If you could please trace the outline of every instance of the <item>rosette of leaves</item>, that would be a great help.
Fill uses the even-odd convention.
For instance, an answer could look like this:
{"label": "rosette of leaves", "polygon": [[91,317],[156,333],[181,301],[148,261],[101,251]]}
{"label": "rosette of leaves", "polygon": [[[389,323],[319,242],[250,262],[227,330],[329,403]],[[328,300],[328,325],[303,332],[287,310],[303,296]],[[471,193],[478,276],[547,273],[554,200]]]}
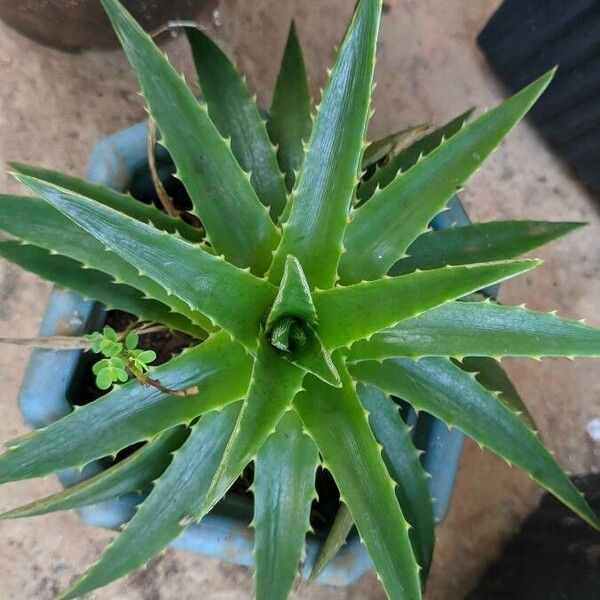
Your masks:
{"label": "rosette of leaves", "polygon": [[549,72],[492,110],[465,124],[467,114],[415,142],[415,129],[375,143],[366,142],[381,0],[360,0],[313,116],[300,48],[292,27],[266,125],[241,77],[217,46],[201,31],[187,31],[205,100],[199,101],[157,47],[116,0],[102,1],[140,83],[142,94],[206,233],[116,192],[68,176],[17,164],[14,175],[33,192],[33,196],[0,198],[0,226],[16,239],[0,243],[0,254],[37,274],[111,306],[194,336],[197,345],[148,373],[167,389],[198,388],[184,399],[132,380],[39,431],[13,442],[0,458],[0,482],[43,476],[108,456],[134,444],[139,449],[104,472],[58,494],[4,514],[5,518],[32,515],[97,502],[152,483],[150,492],[100,559],[60,596],[73,599],[143,566],[193,523],[206,515],[250,462],[254,461],[256,597],[272,600],[288,596],[303,557],[317,467],[329,469],[390,599],[419,599],[434,544],[434,519],[424,473],[394,397],[436,416],[527,473],[595,528],[598,519],[541,442],[495,360],[505,356],[597,356],[600,352],[600,332],[580,322],[489,301],[463,301],[477,290],[534,269],[539,262],[515,257],[578,226],[572,223],[498,222],[431,231],[428,224],[529,109],[553,77]]}

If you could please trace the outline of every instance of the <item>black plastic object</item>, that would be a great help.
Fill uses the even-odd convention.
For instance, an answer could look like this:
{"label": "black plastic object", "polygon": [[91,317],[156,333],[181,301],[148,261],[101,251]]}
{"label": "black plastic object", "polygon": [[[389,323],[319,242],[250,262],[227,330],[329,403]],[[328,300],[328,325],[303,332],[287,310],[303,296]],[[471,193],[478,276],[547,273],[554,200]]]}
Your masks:
{"label": "black plastic object", "polygon": [[552,145],[564,158],[583,182],[596,196],[600,197],[600,0],[505,0],[479,35],[478,42],[493,70],[513,92],[519,89],[555,65],[559,67],[556,77],[546,92],[530,112],[530,117]]}
{"label": "black plastic object", "polygon": [[[501,559],[487,570],[476,590],[467,596],[468,600],[598,600],[600,596],[600,533],[589,526],[553,497],[547,494],[536,511],[526,520],[520,532],[507,546]],[[595,513],[600,513],[600,473],[574,479],[575,486],[584,492]]]}

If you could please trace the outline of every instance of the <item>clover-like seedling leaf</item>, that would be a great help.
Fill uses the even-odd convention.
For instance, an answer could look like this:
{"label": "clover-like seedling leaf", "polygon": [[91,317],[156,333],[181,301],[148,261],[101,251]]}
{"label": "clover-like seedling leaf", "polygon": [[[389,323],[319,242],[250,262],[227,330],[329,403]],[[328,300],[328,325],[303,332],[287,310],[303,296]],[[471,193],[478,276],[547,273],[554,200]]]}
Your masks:
{"label": "clover-like seedling leaf", "polygon": [[85,335],[84,337],[87,341],[91,343],[91,350],[95,353],[101,353],[101,345],[104,340],[104,335],[100,332],[95,332]]}
{"label": "clover-like seedling leaf", "polygon": [[126,363],[122,358],[117,356],[103,359],[94,365],[92,370],[96,378],[96,384],[99,389],[104,390],[110,388],[113,383],[120,382],[125,383],[128,379],[128,375],[126,369]]}
{"label": "clover-like seedling leaf", "polygon": [[139,337],[137,333],[133,332],[129,332],[126,337],[125,340],[125,346],[127,350],[132,351],[136,348],[137,348],[139,341]]}
{"label": "clover-like seedling leaf", "polygon": [[156,353],[151,350],[143,350],[135,349],[137,350],[132,350],[129,358],[132,365],[138,370],[142,372],[147,372],[149,368],[149,364],[156,360]]}
{"label": "clover-like seedling leaf", "polygon": [[99,389],[104,390],[109,389],[113,383],[119,382],[124,383],[129,379],[128,371],[132,372],[140,380],[149,369],[149,364],[156,360],[156,353],[152,350],[146,350],[138,349],[139,336],[135,331],[131,331],[126,334],[123,342],[119,341],[119,336],[113,328],[105,326],[102,332],[94,332],[84,337],[92,343],[92,351],[106,357],[93,365],[92,371],[96,378],[96,384]]}
{"label": "clover-like seedling leaf", "polygon": [[84,338],[92,343],[92,349],[95,353],[99,353],[109,357],[112,356],[117,356],[121,353],[123,346],[118,340],[117,334],[114,329],[108,326],[105,326],[102,332],[95,332],[86,336]]}
{"label": "clover-like seedling leaf", "polygon": [[99,389],[105,390],[111,387],[113,380],[109,368],[102,368],[96,375],[96,384]]}

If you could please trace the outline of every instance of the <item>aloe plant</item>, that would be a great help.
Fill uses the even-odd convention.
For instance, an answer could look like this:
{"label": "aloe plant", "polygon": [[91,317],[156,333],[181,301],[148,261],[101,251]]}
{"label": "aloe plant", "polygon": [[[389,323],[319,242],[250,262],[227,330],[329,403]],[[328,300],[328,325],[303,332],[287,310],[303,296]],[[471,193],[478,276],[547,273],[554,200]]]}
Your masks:
{"label": "aloe plant", "polygon": [[[381,0],[359,0],[314,116],[297,34],[292,26],[266,124],[243,81],[222,51],[202,31],[187,31],[205,100],[198,100],[158,48],[116,0],[102,2],[139,81],[143,97],[190,198],[202,230],[117,192],[64,175],[25,165],[13,165],[15,177],[34,193],[30,196],[0,196],[0,227],[15,239],[0,242],[0,254],[30,271],[113,307],[193,336],[195,345],[162,365],[138,365],[139,377],[121,384],[123,371],[102,374],[102,388],[117,382],[106,394],[39,431],[10,442],[0,461],[0,482],[42,477],[68,467],[78,467],[136,444],[137,449],[123,461],[65,491],[2,515],[3,519],[28,516],[95,503],[147,485],[151,490],[100,559],[59,597],[72,599],[143,566],[189,526],[207,514],[250,462],[254,462],[256,597],[271,600],[288,597],[302,561],[318,466],[330,471],[340,492],[341,509],[316,569],[337,549],[354,522],[390,599],[420,599],[434,544],[434,519],[424,471],[396,403],[398,398],[447,422],[527,473],[595,528],[600,522],[540,440],[522,402],[495,359],[507,356],[600,356],[600,330],[555,316],[481,300],[477,290],[532,270],[540,261],[515,257],[578,227],[577,223],[495,222],[431,232],[429,223],[531,107],[553,77],[547,73],[492,110],[469,122],[470,112],[424,137],[422,125],[373,143],[366,142]],[[93,337],[109,361],[116,356],[124,372],[137,355],[133,337],[124,345],[108,332]],[[146,385],[145,370],[158,385]]]}

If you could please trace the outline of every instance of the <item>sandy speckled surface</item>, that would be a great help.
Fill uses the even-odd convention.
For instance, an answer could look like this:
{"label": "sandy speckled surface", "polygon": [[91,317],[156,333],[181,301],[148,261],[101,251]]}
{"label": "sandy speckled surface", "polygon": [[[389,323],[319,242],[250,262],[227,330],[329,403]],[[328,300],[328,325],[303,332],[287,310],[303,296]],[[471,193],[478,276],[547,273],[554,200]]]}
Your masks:
{"label": "sandy speckled surface", "polygon": [[[125,59],[118,51],[65,54],[34,44],[0,24],[0,160],[16,159],[81,174],[94,139],[141,119],[144,113]],[[462,197],[473,219],[512,218],[543,218],[591,221],[589,228],[536,253],[547,261],[541,268],[504,287],[501,300],[581,318],[600,325],[599,294],[600,224],[595,206],[528,125],[521,125],[469,183]],[[472,104],[480,108],[495,104],[504,94],[475,47],[474,39],[499,0],[389,0],[382,25],[372,134],[381,135],[415,122],[442,123]],[[538,499],[539,491],[529,480],[474,444],[466,443],[450,515],[439,529],[435,560],[426,596],[430,600],[460,600]],[[326,67],[350,13],[354,0],[253,0],[222,0],[217,35],[244,71],[262,103],[267,104],[290,17],[296,17],[315,91],[324,80]],[[538,423],[542,435],[562,463],[574,473],[599,469],[600,450],[586,434],[586,423],[600,415],[600,366],[590,361],[547,360],[541,364],[531,361],[506,361],[507,367]],[[113,534],[84,527],[69,513],[0,524],[0,596],[9,600],[47,600],[96,557]],[[96,599],[143,600],[233,600],[251,598],[252,576],[246,569],[171,550],[145,570],[89,596]],[[34,336],[50,286],[0,261],[0,335]],[[14,401],[27,358],[26,350],[1,348],[0,371],[2,381],[0,442],[26,431]],[[374,576],[368,575],[350,590],[300,587],[294,598],[378,600],[385,598]],[[0,511],[58,489],[52,478],[0,487]],[[183,39],[174,39],[165,46],[175,63],[193,79]],[[2,172],[0,189],[16,191],[18,187]]]}

